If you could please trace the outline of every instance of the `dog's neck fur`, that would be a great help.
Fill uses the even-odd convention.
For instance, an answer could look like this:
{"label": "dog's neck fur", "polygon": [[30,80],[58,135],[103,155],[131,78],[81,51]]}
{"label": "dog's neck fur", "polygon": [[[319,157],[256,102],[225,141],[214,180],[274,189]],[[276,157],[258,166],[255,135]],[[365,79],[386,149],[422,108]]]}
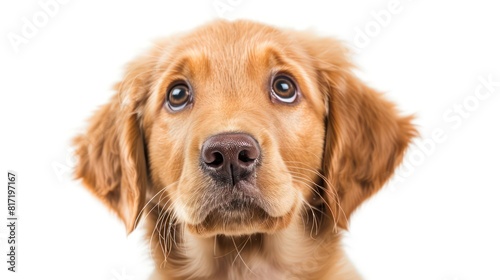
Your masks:
{"label": "dog's neck fur", "polygon": [[146,237],[152,240],[151,247],[156,265],[156,271],[151,279],[215,279],[220,280],[261,279],[344,279],[343,273],[352,277],[354,270],[348,263],[340,246],[340,234],[335,232],[332,223],[325,218],[313,220],[312,213],[305,213],[301,216],[297,216],[286,229],[274,234],[256,234],[236,237],[219,235],[209,238],[201,238],[193,235],[180,224],[176,224],[167,217],[161,215],[161,209],[154,207],[148,216]]}

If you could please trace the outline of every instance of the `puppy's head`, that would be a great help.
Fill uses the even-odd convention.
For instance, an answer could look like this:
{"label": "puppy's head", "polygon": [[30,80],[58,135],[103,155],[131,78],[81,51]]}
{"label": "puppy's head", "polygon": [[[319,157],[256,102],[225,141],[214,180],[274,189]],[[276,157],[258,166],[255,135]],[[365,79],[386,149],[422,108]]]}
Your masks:
{"label": "puppy's head", "polygon": [[118,213],[130,231],[146,202],[155,204],[169,212],[192,233],[200,236],[272,233],[288,226],[295,215],[306,209],[323,209],[337,225],[345,228],[350,215],[361,202],[374,193],[385,183],[401,160],[404,151],[415,132],[408,117],[399,117],[393,105],[360,81],[352,74],[345,50],[338,42],[291,31],[283,31],[259,24],[238,21],[213,23],[188,34],[161,41],[152,51],[131,63],[122,82],[117,85],[118,94],[93,117],[89,131],[75,140],[80,161],[75,172],[92,191]]}

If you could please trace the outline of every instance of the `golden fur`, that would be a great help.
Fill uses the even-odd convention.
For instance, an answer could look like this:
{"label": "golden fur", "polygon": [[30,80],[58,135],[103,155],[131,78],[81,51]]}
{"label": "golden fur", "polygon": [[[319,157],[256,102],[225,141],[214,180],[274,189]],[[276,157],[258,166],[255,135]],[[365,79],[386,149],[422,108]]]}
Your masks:
{"label": "golden fur", "polygon": [[[119,215],[129,232],[135,228],[139,219],[145,220],[156,264],[154,279],[358,279],[358,275],[345,258],[340,245],[341,231],[347,228],[350,215],[365,200],[381,188],[401,161],[405,150],[416,132],[411,124],[411,117],[400,117],[393,105],[353,75],[346,49],[335,40],[289,30],[283,30],[247,21],[216,21],[186,34],[174,36],[158,42],[152,50],[129,64],[124,78],[116,87],[117,94],[93,116],[88,131],[74,140],[79,160],[75,173],[92,192]],[[199,168],[200,151],[203,141],[212,135],[234,131],[248,133],[259,143],[263,156],[255,176],[255,183],[260,193],[261,206],[258,210],[241,213],[238,219],[220,212],[204,213],[206,201],[217,199],[213,184]],[[301,92],[296,104],[280,104],[270,99],[269,79],[274,73],[286,73],[293,78]],[[193,103],[185,110],[173,113],[165,108],[165,97],[169,87],[178,80],[189,81],[193,92]]]}

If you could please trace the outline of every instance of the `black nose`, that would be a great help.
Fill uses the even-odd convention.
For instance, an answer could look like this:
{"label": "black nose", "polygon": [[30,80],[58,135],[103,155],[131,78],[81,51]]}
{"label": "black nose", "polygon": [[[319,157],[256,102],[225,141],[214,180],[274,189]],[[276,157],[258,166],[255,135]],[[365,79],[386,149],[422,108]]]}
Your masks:
{"label": "black nose", "polygon": [[258,143],[250,135],[242,133],[225,133],[216,135],[210,137],[203,143],[201,151],[201,164],[205,173],[217,181],[226,184],[230,184],[233,186],[240,181],[247,179],[255,175],[256,166],[260,158],[260,149]]}

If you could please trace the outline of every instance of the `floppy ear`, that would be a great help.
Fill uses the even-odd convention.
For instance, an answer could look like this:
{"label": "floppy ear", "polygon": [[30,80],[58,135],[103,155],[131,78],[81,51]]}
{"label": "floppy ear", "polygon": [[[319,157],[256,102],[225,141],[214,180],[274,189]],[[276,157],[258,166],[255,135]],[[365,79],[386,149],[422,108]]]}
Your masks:
{"label": "floppy ear", "polygon": [[85,186],[115,212],[124,221],[128,234],[135,228],[138,215],[145,203],[145,193],[148,182],[147,171],[147,165],[143,135],[141,129],[141,112],[147,91],[147,75],[150,71],[147,66],[148,61],[140,59],[130,64],[123,81],[116,86],[117,92],[110,102],[98,110],[90,120],[90,125],[85,133],[76,137],[74,143],[78,160],[75,170],[75,178],[81,178]]}
{"label": "floppy ear", "polygon": [[347,50],[339,43],[331,39],[313,39],[309,38],[305,44],[314,58],[321,88],[324,93],[327,106],[325,151],[323,160],[325,177],[328,181],[327,190],[330,194],[327,199],[335,215],[334,219],[340,227],[346,229],[350,215],[362,202],[379,190],[391,176],[397,166],[402,161],[403,155],[411,140],[417,133],[411,122],[412,117],[401,117],[392,103],[384,99],[382,95],[364,84],[351,71],[352,66],[347,58]]}

